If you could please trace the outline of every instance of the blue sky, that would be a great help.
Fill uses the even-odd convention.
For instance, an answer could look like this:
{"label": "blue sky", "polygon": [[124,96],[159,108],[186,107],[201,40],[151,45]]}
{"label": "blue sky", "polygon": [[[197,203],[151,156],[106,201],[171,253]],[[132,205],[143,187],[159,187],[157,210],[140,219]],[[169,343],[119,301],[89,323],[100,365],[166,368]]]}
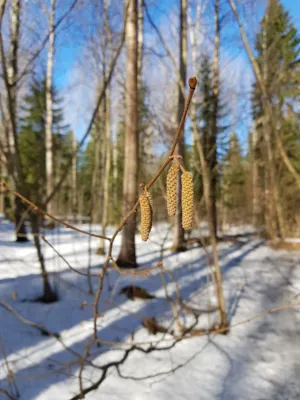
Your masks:
{"label": "blue sky", "polygon": [[[63,30],[59,35],[57,41],[57,50],[55,58],[54,81],[57,87],[64,93],[74,78],[74,72],[76,69],[76,65],[82,56],[81,53],[81,46],[83,42],[83,36],[80,30],[83,27],[77,26],[75,21],[75,25],[70,25],[69,30]],[[282,0],[283,5],[289,10],[294,22],[300,31],[300,0]],[[74,125],[74,110],[72,113],[72,107],[67,107],[66,118],[66,122],[70,123],[74,130],[76,126],[76,134],[80,137],[84,131],[86,122],[81,117]],[[162,0],[160,3],[156,2],[158,10],[150,12],[158,26],[160,22],[160,16],[174,4],[174,0]],[[246,139],[248,127],[246,122],[243,127],[240,127],[241,132],[240,133],[242,139]],[[234,55],[235,53],[239,54],[239,50],[234,45],[228,49],[228,53]],[[245,53],[242,57],[246,65],[248,61]],[[248,74],[252,74],[249,66],[248,70]],[[83,95],[82,101],[84,104],[85,96]],[[149,29],[149,25],[147,25],[147,29]],[[85,72],[88,76],[88,71]]]}
{"label": "blue sky", "polygon": [[300,1],[298,0],[283,0],[282,2],[285,7],[290,11],[292,17],[298,28],[300,28]]}

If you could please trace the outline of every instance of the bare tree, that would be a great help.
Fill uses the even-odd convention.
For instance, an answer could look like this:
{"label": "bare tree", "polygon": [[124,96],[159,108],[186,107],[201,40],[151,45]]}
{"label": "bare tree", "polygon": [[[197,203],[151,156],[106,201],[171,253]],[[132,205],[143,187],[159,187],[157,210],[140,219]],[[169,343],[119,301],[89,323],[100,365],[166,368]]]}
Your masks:
{"label": "bare tree", "polygon": [[[109,184],[110,178],[111,156],[111,126],[110,121],[111,115],[110,110],[111,106],[110,101],[110,88],[109,84],[106,91],[105,100],[105,152],[104,178],[103,187],[103,197],[102,220],[102,235],[105,236],[106,234],[106,230],[108,222],[109,206]],[[101,239],[101,244],[98,250],[98,254],[104,254],[105,250],[104,247],[105,243],[104,239]]]}
{"label": "bare tree", "polygon": [[252,222],[254,227],[258,226],[258,221],[260,212],[259,193],[260,192],[259,187],[259,169],[257,157],[258,137],[258,132],[256,127],[255,127],[251,137],[252,143],[251,142],[252,166],[252,215],[253,217]]}
{"label": "bare tree", "polygon": [[[4,52],[2,35],[1,38],[1,57],[3,72],[3,77],[6,90],[7,110],[8,151],[8,169],[9,173],[14,179],[17,190],[21,190],[23,178],[18,144],[17,139],[17,114],[18,110],[17,97],[17,87],[16,83],[18,76],[18,54],[19,46],[20,20],[21,4],[20,0],[13,0],[11,4],[10,33],[10,41],[8,57],[6,59]],[[15,215],[16,241],[21,242],[27,241],[25,222],[23,215],[23,207],[20,199],[16,198],[15,201]],[[5,11],[6,1],[4,0],[1,5],[1,10],[3,10],[2,19]]]}
{"label": "bare tree", "polygon": [[212,67],[212,89],[213,93],[212,104],[212,116],[210,138],[210,144],[209,148],[210,152],[208,161],[210,170],[211,188],[210,193],[211,197],[212,217],[212,221],[214,229],[214,236],[217,237],[217,164],[217,139],[218,127],[219,105],[220,83],[220,74],[219,70],[220,56],[220,22],[219,9],[220,7],[219,0],[215,0],[214,19],[215,26],[214,49],[214,55]]}
{"label": "bare tree", "polygon": [[[222,282],[222,277],[218,254],[216,233],[215,226],[213,202],[215,199],[211,192],[212,180],[209,174],[213,171],[211,169],[207,164],[203,144],[200,138],[200,134],[197,123],[196,104],[194,100],[191,106],[191,116],[193,136],[194,144],[199,155],[200,161],[203,184],[204,198],[207,218],[210,238],[213,254],[214,269],[213,270],[213,279],[215,286],[215,290],[218,303],[219,319],[219,325],[224,328],[227,327],[227,317],[226,313]],[[198,47],[197,38],[197,23],[195,26],[195,31],[190,29],[191,46],[193,70],[197,71],[197,51]],[[216,32],[215,43],[215,54],[214,63],[219,64],[219,33]],[[215,74],[216,74],[214,83],[217,96],[219,95],[219,66],[215,65]],[[215,25],[219,24],[218,16],[219,8],[218,0],[216,0],[215,9]],[[197,14],[199,24],[200,10]],[[216,31],[219,31],[219,27],[215,26]],[[218,102],[214,105],[218,107]]]}
{"label": "bare tree", "polygon": [[[127,54],[126,69],[126,110],[125,121],[124,174],[123,190],[124,214],[127,214],[134,205],[137,199],[137,185],[138,163],[138,102],[137,74],[138,65],[137,16],[137,0],[128,0],[128,6],[126,28],[126,50]],[[136,214],[133,214],[129,219],[122,232],[122,241],[121,250],[117,262],[120,267],[136,267],[135,237],[136,227]]]}
{"label": "bare tree", "polygon": [[[180,0],[180,12],[179,35],[179,69],[180,79],[178,83],[178,93],[177,116],[177,124],[179,124],[184,108],[185,103],[184,92],[181,85],[185,86],[186,81],[187,69],[187,0]],[[174,251],[178,252],[186,250],[186,246],[184,236],[184,231],[182,227],[181,196],[181,191],[180,187],[181,183],[180,177],[178,177],[178,182],[177,213],[175,219],[174,231],[173,246]],[[185,148],[184,135],[181,135],[176,150],[176,154],[184,158]]]}
{"label": "bare tree", "polygon": [[[46,198],[50,195],[53,189],[53,140],[52,135],[53,113],[53,70],[55,38],[55,32],[54,28],[55,24],[56,0],[51,0],[50,6],[49,23],[49,40],[48,55],[46,77],[46,111],[45,138],[46,160]],[[52,206],[52,202],[50,201],[47,206],[49,213],[53,213]]]}
{"label": "bare tree", "polygon": [[77,153],[76,155],[77,147],[77,142],[76,135],[73,131],[72,134],[72,150],[75,155],[74,156],[72,160],[72,178],[71,182],[72,192],[72,213],[75,218],[76,218],[78,211],[78,203],[77,182]]}

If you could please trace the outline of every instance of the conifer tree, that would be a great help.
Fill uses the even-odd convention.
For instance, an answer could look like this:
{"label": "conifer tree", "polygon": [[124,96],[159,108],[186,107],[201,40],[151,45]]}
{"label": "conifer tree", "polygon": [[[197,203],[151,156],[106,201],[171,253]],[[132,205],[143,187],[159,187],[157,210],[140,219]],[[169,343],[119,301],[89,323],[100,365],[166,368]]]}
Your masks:
{"label": "conifer tree", "polygon": [[[19,142],[21,158],[22,171],[27,195],[36,205],[42,205],[46,195],[45,179],[46,171],[45,130],[46,100],[46,83],[45,79],[41,81],[33,80],[28,93],[23,100],[22,111],[22,117],[19,122]],[[41,273],[43,281],[43,296],[39,299],[45,302],[52,302],[57,300],[57,295],[52,289],[49,280],[41,247],[39,234],[41,221],[40,215],[32,211],[29,216],[35,244],[41,268]],[[55,134],[55,138],[58,143],[63,140],[63,134],[66,127],[62,125],[63,119],[62,109],[59,107],[61,100],[57,98],[56,90],[53,90],[53,106],[53,125],[53,131]]]}
{"label": "conifer tree", "polygon": [[245,216],[246,192],[246,169],[245,162],[243,159],[239,142],[235,133],[231,133],[229,148],[224,160],[225,166],[223,170],[221,188],[223,203],[223,223],[231,223],[236,224],[243,221]]}
{"label": "conifer tree", "polygon": [[[259,83],[256,81],[253,88],[253,113],[258,136],[258,160],[262,166],[259,185],[264,188],[264,212],[267,234],[272,239],[276,239],[278,230],[282,239],[285,238],[287,227],[287,204],[282,191],[282,181],[290,181],[290,173],[283,168],[282,161],[276,146],[276,134],[280,136],[294,169],[299,172],[299,166],[296,154],[292,155],[290,149],[296,149],[299,138],[295,133],[297,128],[292,135],[287,126],[296,124],[290,120],[294,112],[294,107],[300,96],[299,83],[300,74],[297,67],[300,48],[300,38],[288,12],[284,8],[279,0],[269,0],[265,16],[262,20],[260,32],[257,36],[256,48],[257,52],[257,61],[263,77],[269,104],[271,104],[273,121],[269,120],[270,116],[267,109],[266,101],[262,95]],[[278,128],[278,132],[274,132],[273,126]]]}

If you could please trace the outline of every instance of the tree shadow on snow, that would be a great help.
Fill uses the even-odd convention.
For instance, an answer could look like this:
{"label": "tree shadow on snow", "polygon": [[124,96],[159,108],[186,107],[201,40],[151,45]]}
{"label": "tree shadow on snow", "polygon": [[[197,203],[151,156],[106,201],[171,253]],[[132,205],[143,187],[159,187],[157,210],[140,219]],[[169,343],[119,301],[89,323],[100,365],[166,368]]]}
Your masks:
{"label": "tree shadow on snow", "polygon": [[[28,293],[37,293],[40,289],[41,281],[39,276],[29,275],[13,280],[9,279],[0,281],[0,288],[1,298],[9,302],[20,314],[31,320],[44,325],[50,330],[61,333],[64,341],[64,332],[79,325],[83,326],[88,325],[88,334],[83,339],[77,331],[73,333],[73,343],[68,348],[82,355],[85,346],[91,338],[92,328],[90,323],[92,316],[92,309],[91,304],[94,299],[76,288],[87,288],[86,278],[66,271],[56,273],[60,278],[69,280],[71,285],[68,290],[60,288],[60,302],[49,305],[45,304],[23,303],[16,301],[9,300],[13,288],[20,291],[20,295]],[[22,349],[28,349],[23,356],[32,361],[31,365],[15,373],[15,378],[19,385],[22,393],[21,400],[34,399],[50,386],[65,380],[66,375],[54,373],[54,367],[74,360],[74,356],[58,344],[54,339],[43,336],[37,331],[23,324],[5,310],[0,309],[1,327],[1,335],[8,355],[14,353],[18,357],[16,353]],[[128,284],[129,278],[121,279],[117,272],[113,270],[109,272],[109,280],[106,279],[98,314],[104,313],[109,317],[104,326],[100,316],[99,320],[98,335],[102,340],[111,341],[124,341],[133,332],[137,331],[141,326],[141,316],[150,317],[159,314],[159,316],[171,316],[169,304],[164,298],[160,275],[157,271],[147,280],[140,279],[137,284],[146,288],[149,292],[158,296],[156,299],[144,302],[138,300],[135,304],[140,305],[137,315],[121,312],[120,307],[126,307],[128,300],[125,296],[116,296],[113,304],[109,302],[111,294],[109,286],[119,279],[119,287],[116,291],[118,294],[119,288]],[[183,282],[180,288],[183,300],[187,299],[206,282],[206,256],[198,254],[193,261],[174,269],[178,282]],[[230,260],[224,262],[222,269],[223,275],[239,265],[243,258],[260,246],[261,242],[251,244],[247,243],[236,243],[233,247],[221,249],[219,253],[221,261],[227,257]],[[90,360],[95,359],[100,354],[110,350],[105,346],[95,347],[91,350]],[[55,345],[54,350],[49,357],[40,357],[35,361],[35,354]],[[178,262],[184,256],[173,254],[167,254],[164,258],[170,264]],[[42,377],[36,382],[26,381],[26,377],[42,375],[47,371],[54,375]],[[167,286],[173,286],[170,278],[166,276]],[[200,275],[195,279],[186,279],[196,273]],[[160,259],[156,256],[151,262],[152,266]],[[1,380],[0,387],[6,387],[6,380]],[[236,250],[239,254],[233,258],[229,258]],[[98,278],[93,278],[94,284],[96,288]],[[72,373],[76,373],[78,366],[72,369]],[[229,305],[234,301],[229,296]],[[87,304],[83,307],[79,307],[83,302]],[[200,252],[198,248],[190,251]],[[138,281],[134,276],[131,280]]]}

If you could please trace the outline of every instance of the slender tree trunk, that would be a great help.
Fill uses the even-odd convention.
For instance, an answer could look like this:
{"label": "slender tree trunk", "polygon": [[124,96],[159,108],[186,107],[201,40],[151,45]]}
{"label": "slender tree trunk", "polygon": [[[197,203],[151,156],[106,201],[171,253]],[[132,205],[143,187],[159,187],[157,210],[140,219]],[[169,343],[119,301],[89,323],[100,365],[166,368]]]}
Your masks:
{"label": "slender tree trunk", "polygon": [[[10,45],[7,72],[7,77],[9,86],[7,89],[7,96],[9,116],[9,135],[8,142],[10,158],[9,165],[10,169],[9,173],[15,176],[16,191],[22,192],[23,187],[22,183],[23,179],[17,140],[17,113],[18,109],[17,100],[17,88],[16,83],[18,71],[18,54],[19,42],[20,20],[20,16],[21,4],[20,0],[12,0],[11,8]],[[15,199],[15,215],[16,237],[16,242],[22,242],[27,241],[24,213],[24,209],[21,201],[17,196]]]}
{"label": "slender tree trunk", "polygon": [[[95,207],[95,201],[98,195],[98,191],[100,162],[100,138],[98,137],[97,136],[95,145],[94,162],[94,167],[92,172],[91,189],[91,200],[90,211],[91,223],[94,224],[98,221],[97,220],[98,213]],[[98,134],[100,137],[100,132]]]}
{"label": "slender tree trunk", "polygon": [[252,139],[252,194],[252,223],[254,227],[257,227],[259,222],[260,209],[259,198],[259,179],[258,162],[256,154],[257,153],[258,133],[257,129],[255,128],[253,132]]}
{"label": "slender tree trunk", "polygon": [[213,91],[212,112],[212,120],[210,136],[209,155],[208,164],[210,171],[210,178],[211,180],[210,189],[212,213],[212,220],[214,231],[215,238],[217,235],[217,164],[217,141],[218,125],[219,103],[219,80],[219,58],[220,36],[219,4],[219,0],[215,0],[215,13],[214,17],[215,25],[214,51],[214,55],[212,69],[212,87]]}
{"label": "slender tree trunk", "polygon": [[[56,0],[51,0],[50,10],[49,25],[49,32],[50,30],[49,40],[48,55],[46,77],[46,113],[45,136],[46,160],[46,198],[48,198],[52,192],[53,188],[53,140],[52,135],[53,113],[53,63],[54,53],[55,31],[54,32],[55,16]],[[50,214],[53,213],[53,203],[54,202],[50,201],[47,206],[47,210]]]}
{"label": "slender tree trunk", "polygon": [[115,208],[117,209],[118,207],[119,202],[118,195],[118,154],[118,148],[117,141],[116,141],[113,146],[113,178],[114,186],[113,199],[114,199],[113,203]]}
{"label": "slender tree trunk", "polygon": [[[1,187],[0,192],[0,215],[3,214],[4,214],[4,191]],[[1,152],[0,155],[0,181],[4,181],[5,176],[4,165],[2,162],[3,161]]]}
{"label": "slender tree trunk", "polygon": [[[77,183],[77,155],[75,155],[72,160],[72,180],[71,184],[72,190],[72,213],[75,218],[75,222],[78,212],[78,204]],[[73,131],[72,136],[72,151],[74,155],[76,152],[77,146],[77,139],[75,134]]]}
{"label": "slender tree trunk", "polygon": [[143,0],[138,0],[138,87],[139,91],[141,89],[142,77],[143,57],[143,51],[144,31],[144,27],[143,6]]}
{"label": "slender tree trunk", "polygon": [[43,282],[43,296],[39,299],[45,303],[49,303],[57,301],[57,297],[56,293],[52,290],[50,285],[49,278],[46,268],[41,246],[39,232],[40,234],[40,216],[34,213],[30,213],[30,219],[32,231],[34,238],[35,248],[36,246],[39,261],[41,269],[41,273]]}
{"label": "slender tree trunk", "polygon": [[[219,327],[227,327],[227,317],[226,313],[224,295],[223,293],[222,276],[221,270],[219,262],[217,246],[217,239],[215,235],[213,220],[213,209],[211,201],[212,198],[210,193],[211,187],[210,189],[211,180],[209,175],[210,171],[207,165],[202,145],[199,137],[195,115],[195,112],[193,112],[192,121],[192,128],[195,132],[195,137],[197,137],[196,144],[200,159],[202,171],[203,186],[204,194],[204,198],[206,207],[208,224],[212,248],[213,253],[214,269],[214,280],[216,283],[216,294],[218,303],[219,319]],[[191,107],[195,107],[194,103]]]}
{"label": "slender tree trunk", "polygon": [[[134,205],[137,199],[138,152],[138,86],[137,88],[138,64],[137,58],[138,53],[137,32],[137,0],[128,0],[128,5],[126,29],[126,48],[127,52],[126,73],[126,105],[125,128],[125,147],[123,195],[124,209],[125,216]],[[117,261],[120,267],[137,267],[135,245],[136,219],[136,212],[129,219],[122,232],[122,241],[121,250]]]}
{"label": "slender tree trunk", "polygon": [[[180,83],[185,87],[187,70],[187,0],[180,0],[180,14],[179,37],[179,60],[180,80],[182,81],[178,83],[178,94],[177,117],[177,124],[179,125],[183,112],[185,104],[185,98]],[[184,251],[186,250],[186,245],[184,235],[184,230],[182,227],[181,195],[181,181],[179,175],[178,177],[177,215],[176,213],[175,219],[173,243],[173,250],[177,252]],[[185,148],[184,135],[182,134],[180,138],[174,154],[176,154],[184,158],[185,152]]]}
{"label": "slender tree trunk", "polygon": [[[105,113],[105,151],[106,155],[105,162],[104,174],[103,197],[102,225],[102,235],[106,237],[106,230],[108,222],[109,206],[109,185],[110,179],[111,157],[111,126],[110,121],[111,115],[110,110],[111,106],[110,101],[110,85],[108,85],[105,98],[106,102]],[[100,254],[105,254],[105,240],[101,238],[101,243],[97,253]]]}
{"label": "slender tree trunk", "polygon": [[[270,115],[268,112],[268,106],[267,102],[269,102],[270,95],[266,86],[265,88],[265,95],[263,101],[263,108],[265,111],[265,115],[263,121],[264,138],[266,146],[267,160],[268,176],[269,178],[267,183],[268,185],[267,189],[270,194],[270,198],[271,202],[270,207],[266,207],[271,213],[269,217],[270,225],[270,235],[272,240],[276,240],[277,236],[277,225],[280,233],[280,237],[284,240],[284,230],[282,213],[277,184],[275,167],[274,156],[274,147],[272,145],[274,141],[272,135],[272,123],[270,119],[274,114]],[[264,62],[263,67],[263,82],[267,82],[269,73],[268,66],[268,53],[266,33],[264,29],[262,45]],[[266,15],[266,21],[268,18],[268,11]]]}

